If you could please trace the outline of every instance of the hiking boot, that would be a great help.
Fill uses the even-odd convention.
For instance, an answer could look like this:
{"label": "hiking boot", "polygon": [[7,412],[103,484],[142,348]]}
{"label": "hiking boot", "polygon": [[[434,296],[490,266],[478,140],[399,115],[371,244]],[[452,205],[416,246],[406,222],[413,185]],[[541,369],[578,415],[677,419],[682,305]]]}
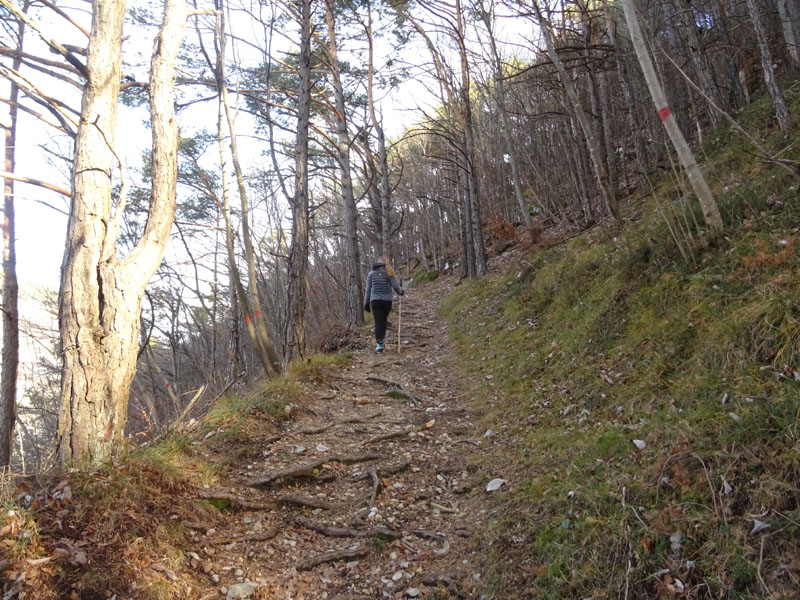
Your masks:
{"label": "hiking boot", "polygon": [[383,352],[385,346],[383,342],[381,341],[382,342],[378,342],[374,351],[375,353],[379,353]]}

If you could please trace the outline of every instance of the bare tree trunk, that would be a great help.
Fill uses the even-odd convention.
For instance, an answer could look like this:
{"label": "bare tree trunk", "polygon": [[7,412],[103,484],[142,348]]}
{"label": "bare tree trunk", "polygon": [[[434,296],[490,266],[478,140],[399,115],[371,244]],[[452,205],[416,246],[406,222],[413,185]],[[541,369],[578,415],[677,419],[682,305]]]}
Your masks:
{"label": "bare tree trunk", "polygon": [[768,92],[771,98],[780,129],[786,133],[791,127],[791,120],[785,100],[775,77],[772,57],[766,33],[755,0],[745,0],[756,36],[761,56],[762,70]]}
{"label": "bare tree trunk", "polygon": [[594,172],[601,195],[608,211],[616,221],[620,222],[622,218],[616,197],[608,184],[608,176],[602,160],[602,154],[592,128],[580,102],[576,89],[556,51],[552,35],[551,26],[540,9],[538,0],[532,0],[541,32],[545,42],[547,54],[559,73],[567,95],[572,106],[586,141]]}
{"label": "bare tree trunk", "polygon": [[505,104],[505,86],[503,77],[502,66],[494,35],[493,28],[488,9],[480,5],[479,14],[488,32],[490,48],[494,64],[495,78],[495,83],[498,111],[500,115],[501,134],[503,138],[511,167],[514,193],[521,215],[526,225],[530,227],[532,222],[530,214],[526,206],[522,188],[518,162],[512,138],[513,131]]}
{"label": "bare tree trunk", "polygon": [[622,0],[623,8],[631,39],[652,98],[662,122],[672,142],[681,163],[687,173],[689,180],[701,206],[706,224],[715,232],[721,231],[723,227],[721,216],[717,204],[688,144],[680,130],[667,102],[663,91],[654,70],[651,58],[647,50],[632,0]]}
{"label": "bare tree trunk", "polygon": [[166,0],[161,28],[156,38],[152,55],[149,92],[153,142],[152,155],[152,199],[145,229],[132,251],[122,259],[117,259],[117,239],[125,206],[124,179],[115,214],[111,217],[112,199],[111,173],[115,155],[113,148],[121,69],[122,30],[126,11],[125,0],[108,0],[94,3],[87,63],[88,77],[83,96],[80,125],[75,142],[72,203],[62,273],[60,297],[60,324],[62,351],[62,407],[59,422],[58,456],[62,465],[105,460],[122,443],[127,416],[129,388],[135,372],[142,297],[148,281],[162,260],[174,216],[177,173],[177,131],[173,107],[174,69],[187,14],[184,0]]}
{"label": "bare tree trunk", "polygon": [[786,0],[777,0],[777,4],[778,12],[781,23],[784,38],[789,56],[793,67],[800,65],[800,48],[798,45],[798,33],[795,29],[795,24],[791,18],[790,9]]}
{"label": "bare tree trunk", "polygon": [[[231,216],[229,187],[227,181],[227,162],[223,139],[223,113],[222,98],[220,95],[219,100],[218,131],[218,145],[220,153],[221,175],[221,183],[223,199],[222,206],[222,214],[225,224],[226,246],[230,284],[234,298],[240,304],[247,331],[257,357],[268,376],[280,373],[280,361],[277,361],[277,368],[269,356],[256,329],[252,316],[252,311],[248,295],[242,283],[240,274],[237,264],[234,243],[234,236]],[[232,318],[238,321],[238,314],[234,310]],[[238,336],[238,322],[236,328]],[[233,302],[232,307],[237,303]]]}
{"label": "bare tree trunk", "polygon": [[381,213],[381,247],[379,251],[381,255],[390,255],[390,249],[389,238],[391,234],[391,227],[390,216],[391,206],[388,171],[388,161],[385,140],[385,135],[381,123],[376,114],[374,98],[374,41],[372,27],[372,16],[371,1],[367,1],[367,8],[368,14],[365,28],[368,44],[368,79],[367,84],[368,108],[373,127],[377,136],[380,174],[379,188]]}
{"label": "bare tree trunk", "polygon": [[363,293],[360,268],[360,258],[357,229],[358,212],[354,195],[350,162],[350,146],[343,86],[341,80],[337,46],[333,0],[325,0],[326,20],[328,32],[328,50],[336,110],[337,146],[338,160],[340,169],[345,231],[344,249],[345,253],[347,309],[348,325],[351,330],[364,323],[364,313],[362,305]]}
{"label": "bare tree trunk", "polygon": [[[2,368],[0,376],[2,382],[0,392],[0,468],[10,466],[13,450],[13,434],[16,417],[16,401],[19,358],[19,333],[18,284],[16,268],[14,182],[11,178],[4,178],[3,261],[2,321],[3,327]],[[10,84],[9,105],[9,122],[5,128],[5,171],[10,174],[15,172],[19,87],[13,79]],[[17,47],[20,53],[12,62],[12,67],[15,72],[20,70],[25,24],[21,20],[17,26]],[[23,14],[27,12],[30,3],[26,0],[22,8]]]}
{"label": "bare tree trunk", "polygon": [[295,194],[292,203],[292,228],[291,243],[288,264],[288,296],[284,351],[285,362],[304,357],[306,353],[305,313],[307,302],[307,280],[309,241],[309,182],[308,169],[310,106],[311,0],[300,0],[301,32],[301,39],[298,69],[300,80],[300,87],[297,100],[298,120],[295,153],[295,171],[296,175]]}
{"label": "bare tree trunk", "polygon": [[[685,38],[684,46],[689,54],[700,87],[707,98],[717,106],[721,105],[718,88],[714,79],[712,70],[706,58],[702,44],[697,32],[697,26],[694,8],[691,4],[676,0],[672,0],[672,7],[679,21],[676,31]],[[713,127],[719,123],[719,116],[712,106],[707,111]]]}
{"label": "bare tree trunk", "polygon": [[[225,49],[225,32],[224,9],[217,16],[217,58],[216,71],[217,87],[230,135],[230,149],[241,205],[242,235],[248,272],[248,284],[249,290],[248,305],[252,305],[252,313],[244,317],[252,319],[258,342],[256,346],[257,352],[265,353],[270,366],[267,372],[281,373],[281,363],[267,330],[258,289],[253,245],[249,222],[249,202],[237,146],[235,124],[228,99],[227,88],[224,71]],[[239,286],[243,285],[239,278]]]}
{"label": "bare tree trunk", "polygon": [[486,272],[486,260],[482,229],[478,183],[476,171],[476,159],[473,118],[470,94],[471,82],[464,30],[463,17],[460,0],[456,0],[455,6],[457,31],[460,58],[461,74],[461,85],[460,94],[465,156],[466,197],[470,207],[471,218],[468,222],[474,247],[473,251],[475,259],[475,276],[483,276]]}

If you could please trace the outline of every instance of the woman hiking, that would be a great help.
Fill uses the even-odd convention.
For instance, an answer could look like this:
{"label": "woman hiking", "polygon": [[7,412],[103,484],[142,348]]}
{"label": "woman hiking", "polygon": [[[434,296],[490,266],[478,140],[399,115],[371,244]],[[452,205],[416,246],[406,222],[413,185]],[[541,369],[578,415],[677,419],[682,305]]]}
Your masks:
{"label": "woman hiking", "polygon": [[376,347],[374,351],[378,353],[383,351],[388,316],[392,309],[393,289],[401,296],[405,294],[397,279],[395,272],[386,256],[380,256],[367,275],[365,289],[364,310],[373,313],[375,328]]}

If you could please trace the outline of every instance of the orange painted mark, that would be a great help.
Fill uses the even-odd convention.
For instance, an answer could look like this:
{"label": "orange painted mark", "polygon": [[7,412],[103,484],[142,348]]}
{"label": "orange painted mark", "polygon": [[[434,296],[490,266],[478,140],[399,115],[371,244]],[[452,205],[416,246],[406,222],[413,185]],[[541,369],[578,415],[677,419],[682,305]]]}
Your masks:
{"label": "orange painted mark", "polygon": [[244,317],[246,324],[248,324],[249,325],[252,321],[252,319],[250,315],[249,314],[245,314]]}
{"label": "orange painted mark", "polygon": [[659,116],[662,122],[665,120],[672,114],[671,109],[667,106],[665,106],[658,111]]}
{"label": "orange painted mark", "polygon": [[261,312],[260,310],[255,312],[255,316],[260,318],[264,316],[263,315],[262,310]]}

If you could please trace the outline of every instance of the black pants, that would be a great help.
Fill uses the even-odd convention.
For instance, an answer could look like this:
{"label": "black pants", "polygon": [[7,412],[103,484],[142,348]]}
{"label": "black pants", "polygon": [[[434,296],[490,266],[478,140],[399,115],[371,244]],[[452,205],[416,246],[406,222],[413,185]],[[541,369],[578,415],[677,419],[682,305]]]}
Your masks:
{"label": "black pants", "polygon": [[392,301],[382,300],[372,300],[370,303],[371,310],[374,318],[375,330],[375,337],[377,342],[383,342],[385,338],[388,316],[392,308]]}

